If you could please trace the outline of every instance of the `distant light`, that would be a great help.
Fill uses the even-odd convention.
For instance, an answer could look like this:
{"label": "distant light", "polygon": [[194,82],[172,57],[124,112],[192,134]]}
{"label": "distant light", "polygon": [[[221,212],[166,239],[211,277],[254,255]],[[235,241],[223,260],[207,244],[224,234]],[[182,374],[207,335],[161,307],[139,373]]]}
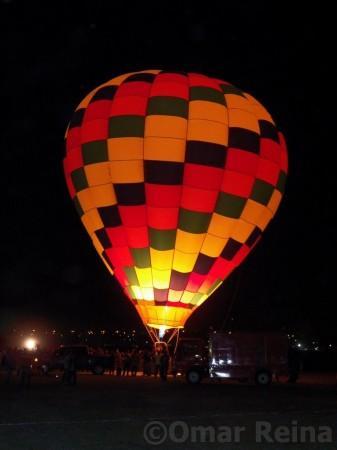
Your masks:
{"label": "distant light", "polygon": [[37,347],[37,343],[36,339],[30,338],[29,338],[25,341],[24,346],[27,350],[32,351],[36,349]]}
{"label": "distant light", "polygon": [[227,362],[227,364],[232,364],[232,360],[230,359],[228,359]]}
{"label": "distant light", "polygon": [[219,362],[220,365],[224,364],[224,360],[222,359],[220,359]]}
{"label": "distant light", "polygon": [[34,362],[38,362],[38,358],[35,357],[34,360]]}
{"label": "distant light", "polygon": [[232,331],[229,331],[228,334],[231,335],[232,333]]}
{"label": "distant light", "polygon": [[303,346],[301,345],[303,344],[299,343],[298,342],[297,347],[301,348]]}
{"label": "distant light", "polygon": [[319,351],[319,347],[316,346],[315,349],[315,351]]}
{"label": "distant light", "polygon": [[175,375],[180,376],[183,374],[181,372],[176,372],[178,373]]}

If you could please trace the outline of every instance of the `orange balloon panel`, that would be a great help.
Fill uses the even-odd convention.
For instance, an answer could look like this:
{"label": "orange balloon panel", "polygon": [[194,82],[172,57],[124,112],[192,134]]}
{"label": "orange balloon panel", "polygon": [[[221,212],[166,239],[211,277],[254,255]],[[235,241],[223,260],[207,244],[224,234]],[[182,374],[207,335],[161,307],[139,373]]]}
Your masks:
{"label": "orange balloon panel", "polygon": [[182,327],[192,312],[212,294],[249,253],[276,212],[283,195],[287,169],[287,153],[284,138],[278,131],[269,113],[254,98],[226,82],[195,73],[181,73],[152,70],[123,75],[113,79],[95,89],[78,105],[66,134],[66,154],[64,168],[68,189],[83,223],[105,265],[116,277],[133,303],[145,324],[157,328]]}

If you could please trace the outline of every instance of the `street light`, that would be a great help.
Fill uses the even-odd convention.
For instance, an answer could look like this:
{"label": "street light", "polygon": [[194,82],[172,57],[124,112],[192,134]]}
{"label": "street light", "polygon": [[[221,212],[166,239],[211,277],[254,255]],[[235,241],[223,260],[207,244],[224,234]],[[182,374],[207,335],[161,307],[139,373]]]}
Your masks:
{"label": "street light", "polygon": [[30,338],[29,338],[24,342],[24,346],[27,350],[31,351],[36,350],[37,346],[37,342],[36,339]]}

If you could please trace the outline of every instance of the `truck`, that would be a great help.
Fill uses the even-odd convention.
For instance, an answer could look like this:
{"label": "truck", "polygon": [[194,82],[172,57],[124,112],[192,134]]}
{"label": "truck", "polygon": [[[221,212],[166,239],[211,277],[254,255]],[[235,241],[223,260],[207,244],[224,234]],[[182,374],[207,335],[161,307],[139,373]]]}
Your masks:
{"label": "truck", "polygon": [[288,336],[275,332],[249,332],[245,331],[229,332],[221,332],[213,331],[207,341],[200,338],[182,338],[178,345],[173,362],[173,375],[184,375],[189,384],[197,384],[206,378],[222,380],[227,379],[233,379],[241,382],[252,381],[261,386],[267,386],[271,384],[272,380],[288,373]]}
{"label": "truck", "polygon": [[44,359],[41,363],[41,371],[46,374],[55,370],[63,370],[65,357],[71,352],[74,356],[76,369],[83,371],[89,371],[96,375],[103,375],[106,370],[113,368],[113,357],[99,354],[94,352],[91,348],[85,345],[62,345],[49,356]]}

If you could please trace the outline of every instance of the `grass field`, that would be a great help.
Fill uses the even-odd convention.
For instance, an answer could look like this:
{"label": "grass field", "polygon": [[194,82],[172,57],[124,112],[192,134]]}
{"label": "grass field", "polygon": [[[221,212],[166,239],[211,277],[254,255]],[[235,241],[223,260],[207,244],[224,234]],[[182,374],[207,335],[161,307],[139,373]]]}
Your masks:
{"label": "grass field", "polygon": [[[324,377],[317,375],[296,385],[280,384],[265,388],[233,383],[204,383],[198,386],[189,386],[182,380],[170,379],[166,384],[158,379],[138,377],[134,378],[119,378],[107,375],[100,377],[79,374],[78,385],[74,387],[60,385],[60,379],[55,377],[34,377],[30,388],[23,390],[14,383],[7,387],[0,379],[0,450],[75,450],[150,449],[160,448],[166,450],[183,448],[189,450],[197,449],[288,450],[324,450],[337,449],[337,389],[334,375]],[[329,426],[332,433],[332,442],[323,443],[307,441],[303,443],[294,443],[294,433],[290,438],[293,442],[256,442],[256,421],[266,421],[270,423],[273,438],[278,426],[286,425],[292,434],[302,425],[314,427],[316,442],[320,426]],[[227,438],[234,440],[235,427],[242,427],[239,442],[223,442]],[[163,443],[154,446],[149,440]],[[144,427],[148,435],[144,439]]]}

